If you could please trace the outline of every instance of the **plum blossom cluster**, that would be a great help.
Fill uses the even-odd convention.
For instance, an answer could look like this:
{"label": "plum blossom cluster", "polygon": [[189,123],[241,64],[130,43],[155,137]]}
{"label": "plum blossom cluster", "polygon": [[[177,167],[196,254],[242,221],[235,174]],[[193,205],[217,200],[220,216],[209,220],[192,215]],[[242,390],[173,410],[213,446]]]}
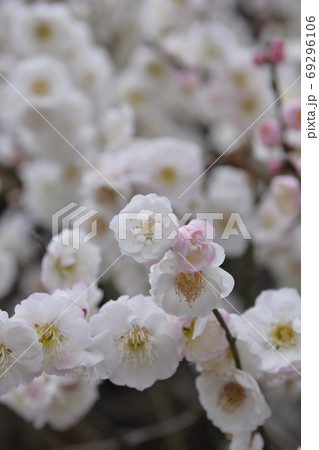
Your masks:
{"label": "plum blossom cluster", "polygon": [[[213,424],[232,437],[231,448],[242,448],[240,442],[247,442],[247,448],[263,448],[263,437],[259,429],[272,414],[257,381],[269,386],[293,378],[300,369],[300,298],[296,290],[287,288],[263,291],[257,298],[254,306],[241,315],[227,312],[224,303],[235,285],[231,275],[220,267],[225,257],[224,249],[214,241],[215,230],[206,220],[193,220],[179,227],[168,198],[152,194],[135,196],[122,211],[129,212],[148,212],[148,219],[128,220],[126,239],[119,239],[119,214],[112,219],[110,227],[119,243],[121,250],[149,269],[150,295],[122,296],[115,300],[109,300],[100,307],[101,290],[95,285],[101,259],[98,247],[88,242],[76,250],[58,240],[52,240],[42,261],[42,281],[48,292],[35,293],[16,305],[14,315],[9,318],[6,312],[1,312],[1,364],[0,385],[3,402],[39,427],[47,423],[60,430],[68,427],[90,408],[97,397],[97,385],[108,378],[113,384],[144,390],[156,382],[173,376],[183,358],[194,365],[199,373],[196,382],[200,402]],[[170,221],[162,220],[163,232],[161,239],[156,239],[154,216],[159,213],[172,215]],[[67,410],[68,418],[63,420]],[[168,232],[174,235],[169,239]]]}
{"label": "plum blossom cluster", "polygon": [[[300,362],[300,161],[301,125],[299,31],[300,5],[290,0],[115,0],[76,0],[54,1],[1,0],[0,5],[0,270],[0,400],[38,428],[48,425],[62,431],[77,423],[100,397],[99,386],[103,380],[142,391],[192,365],[198,395],[210,421],[230,439],[230,450],[257,450],[267,446],[267,435],[278,448],[299,447],[299,436],[290,434],[289,421],[297,424]],[[72,223],[63,222],[52,240],[52,217],[72,202],[97,213],[81,225],[82,238],[95,226],[95,236],[76,249],[62,242],[72,241]]]}

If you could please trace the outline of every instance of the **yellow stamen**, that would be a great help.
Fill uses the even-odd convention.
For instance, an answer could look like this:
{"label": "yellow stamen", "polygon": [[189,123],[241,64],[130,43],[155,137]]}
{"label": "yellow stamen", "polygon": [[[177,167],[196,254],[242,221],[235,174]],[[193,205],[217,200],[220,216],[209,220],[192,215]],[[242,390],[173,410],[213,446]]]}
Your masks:
{"label": "yellow stamen", "polygon": [[123,360],[126,364],[133,364],[135,369],[138,370],[138,366],[140,366],[148,362],[152,364],[154,360],[153,356],[154,352],[152,349],[152,340],[146,328],[133,325],[124,335],[120,337],[120,344],[119,346],[121,354],[120,363],[121,364]]}
{"label": "yellow stamen", "polygon": [[288,347],[295,343],[297,339],[297,334],[294,330],[291,322],[280,322],[274,326],[271,333],[271,339],[273,344],[275,345],[277,349],[281,347]]}
{"label": "yellow stamen", "polygon": [[6,369],[8,365],[9,359],[10,354],[12,353],[10,349],[7,348],[5,344],[1,343],[0,346],[0,372],[2,373]]}
{"label": "yellow stamen", "polygon": [[53,356],[57,361],[59,358],[59,356],[62,350],[62,345],[66,340],[67,336],[63,333],[55,326],[51,323],[52,324],[35,324],[35,328],[37,332],[38,336],[38,340],[42,345],[42,347],[45,359],[50,360]]}

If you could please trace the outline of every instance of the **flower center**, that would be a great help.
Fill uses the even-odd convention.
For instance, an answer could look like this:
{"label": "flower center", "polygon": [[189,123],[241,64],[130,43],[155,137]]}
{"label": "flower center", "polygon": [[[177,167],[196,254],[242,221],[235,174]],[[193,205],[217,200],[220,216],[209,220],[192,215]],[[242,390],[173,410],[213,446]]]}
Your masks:
{"label": "flower center", "polygon": [[204,281],[201,272],[189,273],[180,272],[176,277],[175,282],[175,292],[178,294],[182,294],[186,299],[188,303],[192,303],[197,300],[201,293],[204,288]]}
{"label": "flower center", "polygon": [[246,86],[247,84],[247,77],[245,73],[244,72],[236,71],[231,74],[231,80],[235,86],[235,87],[240,88],[242,88]]}
{"label": "flower center", "polygon": [[39,79],[34,81],[31,87],[32,92],[38,95],[47,95],[50,90],[49,84],[46,80],[42,79]]}
{"label": "flower center", "polygon": [[77,262],[76,261],[68,264],[63,264],[61,260],[61,258],[58,258],[55,265],[57,271],[62,278],[65,278],[69,276],[73,273],[77,266]]}
{"label": "flower center", "polygon": [[142,365],[148,361],[152,364],[154,360],[153,355],[154,351],[152,349],[152,340],[146,328],[137,326],[138,325],[133,325],[124,335],[120,337],[120,346],[119,346],[121,354],[120,361],[120,365],[124,359],[125,363],[134,365],[135,370],[138,370],[138,366]]}
{"label": "flower center", "polygon": [[297,333],[294,330],[291,322],[280,322],[273,327],[271,334],[271,339],[273,343],[276,347],[277,349],[280,347],[288,347],[294,343],[295,343],[297,337]]}
{"label": "flower center", "polygon": [[239,384],[235,382],[229,382],[222,388],[220,392],[218,397],[217,406],[223,411],[228,414],[232,414],[242,405],[246,398],[246,393],[244,388]]}
{"label": "flower center", "polygon": [[155,220],[150,218],[149,220],[143,221],[143,222],[140,233],[141,234],[145,236],[146,240],[151,240],[153,236],[153,227],[155,223]]}
{"label": "flower center", "polygon": [[171,166],[164,166],[160,171],[160,179],[164,182],[168,184],[171,184],[175,182],[177,178],[177,172],[175,168]]}
{"label": "flower center", "polygon": [[37,332],[38,336],[38,340],[42,345],[42,347],[45,359],[50,360],[53,356],[57,360],[62,350],[62,343],[66,341],[67,336],[63,333],[51,323],[52,324],[35,324],[35,328]]}
{"label": "flower center", "polygon": [[161,63],[157,61],[150,61],[146,66],[146,71],[152,76],[157,77],[161,77],[164,71],[164,69]]}
{"label": "flower center", "polygon": [[138,90],[139,89],[132,89],[126,93],[125,98],[126,100],[131,106],[136,107],[140,105],[143,102],[144,98],[144,94],[143,92]]}
{"label": "flower center", "polygon": [[256,99],[252,97],[249,97],[245,99],[242,101],[241,107],[242,105],[242,110],[243,112],[248,114],[252,113],[256,111],[258,106]]}
{"label": "flower center", "polygon": [[51,37],[52,33],[52,29],[50,25],[47,23],[43,21],[43,22],[38,23],[34,30],[34,33],[37,38],[41,40],[47,40]]}
{"label": "flower center", "polygon": [[11,355],[11,350],[7,348],[5,344],[1,343],[0,346],[0,372],[4,372],[7,367],[9,359],[10,353]]}

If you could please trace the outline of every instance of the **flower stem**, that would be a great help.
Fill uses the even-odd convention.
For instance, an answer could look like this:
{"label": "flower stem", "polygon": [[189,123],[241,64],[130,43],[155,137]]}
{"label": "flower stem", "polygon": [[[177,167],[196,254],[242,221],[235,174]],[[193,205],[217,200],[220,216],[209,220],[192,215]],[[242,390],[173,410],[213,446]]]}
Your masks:
{"label": "flower stem", "polygon": [[237,369],[242,369],[242,368],[238,351],[236,345],[236,340],[231,334],[222,316],[216,307],[213,311],[214,314],[219,323],[224,330],[226,334],[226,337],[234,359]]}

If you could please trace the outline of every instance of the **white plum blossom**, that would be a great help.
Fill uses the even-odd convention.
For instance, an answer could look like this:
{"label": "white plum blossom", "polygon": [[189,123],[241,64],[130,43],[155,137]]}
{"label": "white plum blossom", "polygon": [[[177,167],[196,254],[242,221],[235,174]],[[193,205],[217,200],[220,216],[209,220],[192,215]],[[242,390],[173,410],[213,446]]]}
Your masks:
{"label": "white plum blossom", "polygon": [[151,386],[157,380],[161,380],[171,377],[175,372],[181,359],[181,324],[175,321],[170,321],[162,310],[154,304],[151,297],[145,297],[140,295],[132,298],[124,296],[115,301],[109,301],[100,309],[99,313],[91,317],[90,321],[92,337],[95,337],[106,330],[111,333],[113,340],[110,350],[112,354],[110,360],[104,362],[104,378],[108,378],[117,385],[124,385],[142,390]]}
{"label": "white plum blossom", "polygon": [[77,149],[77,153],[70,145],[67,141],[63,140],[56,130],[47,124],[47,128],[43,128],[43,118],[35,111],[27,105],[20,111],[17,119],[19,122],[19,127],[15,132],[15,137],[22,151],[28,156],[37,158],[37,163],[44,160],[53,161],[59,165],[62,179],[67,177],[68,185],[75,177],[77,186],[80,181],[81,170],[85,163],[83,159],[74,157],[79,153],[86,157],[92,157],[93,135],[93,127],[91,122],[93,115],[93,109],[88,97],[81,92],[69,87],[62,95],[54,99],[54,104],[37,106],[38,111]]}
{"label": "white plum blossom", "polygon": [[90,343],[89,323],[84,319],[84,314],[67,292],[59,290],[51,295],[44,293],[37,293],[33,294],[16,306],[14,318],[25,321],[32,329],[36,331],[38,340],[42,347],[44,371],[49,374],[63,375],[72,369],[76,367],[84,356],[84,350]]}
{"label": "white plum blossom", "polygon": [[278,175],[273,178],[270,185],[270,194],[274,199],[280,210],[283,215],[294,218],[300,211],[300,203],[301,199],[300,184],[299,180],[295,177],[288,175]]}
{"label": "white plum blossom", "polygon": [[209,419],[224,432],[235,434],[254,431],[258,426],[263,425],[266,420],[270,416],[271,412],[257,383],[253,377],[246,372],[237,369],[229,373],[222,375],[213,373],[201,375],[196,379],[196,384],[199,394],[199,399],[201,404],[205,410]]}
{"label": "white plum blossom", "polygon": [[[111,78],[113,70],[111,61],[107,51],[97,48],[88,47],[83,49],[72,62],[71,71],[73,72],[76,83],[80,88],[90,96],[100,101],[104,104],[108,97],[105,93],[109,93],[110,97],[112,90]],[[104,95],[101,97],[101,92]]]}
{"label": "white plum blossom", "polygon": [[178,220],[173,212],[169,200],[165,197],[161,197],[155,194],[149,194],[145,196],[141,195],[136,195],[132,199],[119,214],[113,218],[110,224],[110,228],[114,233],[121,250],[133,258],[138,262],[143,263],[153,263],[159,260],[169,248],[173,245],[177,235]]}
{"label": "white plum blossom", "polygon": [[252,326],[246,329],[244,334],[241,335],[241,339],[253,340],[259,344],[262,357],[262,363],[261,368],[264,373],[269,374],[277,374],[286,369],[300,369],[301,333],[301,306],[300,297],[296,289],[283,288],[278,290],[267,290],[262,292],[257,298],[254,307],[250,308],[244,312],[244,317]]}
{"label": "white plum blossom", "polygon": [[44,4],[39,2],[31,5],[16,5],[12,12],[11,23],[9,23],[9,43],[19,54],[26,55],[45,53],[61,55],[66,51],[73,40],[72,33],[72,25],[70,28],[70,23],[75,22],[70,13],[69,9],[64,4]]}
{"label": "white plum blossom", "polygon": [[9,318],[5,311],[0,311],[0,395],[5,394],[22,384],[30,383],[34,377],[40,375],[42,371],[42,355],[41,346],[37,341],[37,334],[26,322],[13,318]]}
{"label": "white plum blossom", "polygon": [[[185,342],[183,350],[183,355],[187,361],[202,362],[222,355],[228,347],[228,342],[225,335],[225,331],[221,327],[213,313],[204,318],[182,319],[183,326],[182,330],[185,337]],[[220,313],[223,313],[224,319],[227,319],[225,311],[220,309]]]}
{"label": "white plum blossom", "polygon": [[[135,176],[136,180],[135,184],[142,193],[154,192],[159,195],[168,197],[175,209],[184,213],[187,208],[190,208],[192,203],[198,199],[199,191],[201,185],[200,181],[185,193],[190,186],[202,173],[204,169],[202,159],[202,151],[200,147],[194,143],[185,140],[169,138],[157,138],[143,141],[141,147],[138,152],[135,152],[135,166],[138,170]],[[143,167],[143,171],[141,175],[141,167]]]}
{"label": "white plum blossom", "polygon": [[52,222],[52,215],[71,202],[75,202],[79,200],[78,194],[73,195],[75,187],[79,181],[77,166],[73,167],[71,171],[67,171],[65,166],[55,162],[41,159],[25,164],[21,170],[21,175],[24,185],[23,201],[30,214],[33,222],[49,228]]}
{"label": "white plum blossom", "polygon": [[213,261],[210,266],[196,272],[188,272],[181,268],[176,260],[172,251],[168,251],[161,261],[151,266],[150,273],[150,282],[151,288],[150,292],[155,302],[168,314],[175,315],[179,317],[204,317],[210,313],[212,309],[221,306],[221,299],[227,296],[232,291],[234,284],[233,277],[226,271],[218,267],[224,260],[224,252],[221,246],[215,244],[214,246],[216,253]]}
{"label": "white plum blossom", "polygon": [[[40,55],[20,62],[16,65],[11,76],[11,82],[27,99],[37,107],[42,106],[49,106],[53,104],[66,93],[70,85],[70,80],[66,69],[60,61],[52,56]],[[20,101],[24,103],[25,101],[21,99]]]}
{"label": "white plum blossom", "polygon": [[0,402],[7,405],[14,411],[19,414],[27,421],[32,423],[34,427],[38,429],[47,424],[57,431],[64,431],[79,421],[93,405],[98,397],[98,388],[96,384],[89,384],[86,380],[76,379],[69,376],[62,376],[48,375],[44,373],[39,377],[33,379],[32,383],[26,386],[21,386],[1,398]]}
{"label": "white plum blossom", "polygon": [[85,205],[87,205],[93,209],[98,210],[102,216],[109,222],[118,211],[122,209],[126,203],[123,197],[128,198],[131,196],[131,187],[129,182],[123,178],[122,178],[111,168],[113,163],[112,157],[107,154],[99,163],[99,172],[88,170],[84,171],[81,190]]}
{"label": "white plum blossom", "polygon": [[[100,251],[98,247],[90,242],[80,242],[80,249],[71,247],[73,240],[74,230],[70,229],[64,229],[60,234],[55,236],[48,246],[46,253],[42,261],[42,265],[41,280],[46,289],[51,292],[56,289],[61,288],[71,288],[76,283],[80,281],[84,282],[89,286],[97,281],[101,258]],[[69,245],[64,244],[68,239]]]}

